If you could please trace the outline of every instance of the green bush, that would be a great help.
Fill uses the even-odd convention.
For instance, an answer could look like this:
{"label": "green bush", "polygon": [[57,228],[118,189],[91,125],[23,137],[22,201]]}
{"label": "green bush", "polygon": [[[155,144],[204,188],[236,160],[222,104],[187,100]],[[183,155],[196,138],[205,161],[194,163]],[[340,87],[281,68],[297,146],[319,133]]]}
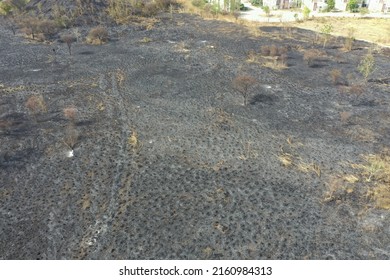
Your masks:
{"label": "green bush", "polygon": [[327,6],[326,10],[329,11],[333,10],[335,7],[335,0],[327,0]]}
{"label": "green bush", "polygon": [[0,2],[0,15],[4,15],[6,16],[12,13],[12,7],[9,3],[5,2]]}
{"label": "green bush", "polygon": [[263,6],[262,8],[268,18],[270,15],[270,7],[268,6]]}
{"label": "green bush", "polygon": [[359,5],[358,4],[357,0],[349,0],[347,4],[347,9],[351,12],[356,13],[354,12],[358,12]]}
{"label": "green bush", "polygon": [[303,16],[304,20],[307,20],[309,17],[311,11],[306,5],[303,10]]}
{"label": "green bush", "polygon": [[261,7],[263,6],[263,0],[251,0],[251,4],[254,6]]}
{"label": "green bush", "polygon": [[208,4],[208,1],[206,0],[192,0],[192,2],[191,2],[193,6],[197,7],[202,8],[204,7],[207,2]]}

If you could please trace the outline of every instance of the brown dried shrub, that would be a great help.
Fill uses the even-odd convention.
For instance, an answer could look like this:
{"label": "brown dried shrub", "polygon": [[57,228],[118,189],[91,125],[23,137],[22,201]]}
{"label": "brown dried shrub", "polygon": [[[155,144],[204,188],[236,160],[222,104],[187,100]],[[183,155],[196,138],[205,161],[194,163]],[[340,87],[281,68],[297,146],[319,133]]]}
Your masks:
{"label": "brown dried shrub", "polygon": [[160,9],[159,5],[156,3],[147,3],[142,7],[141,14],[144,17],[151,17],[156,15]]}
{"label": "brown dried shrub", "polygon": [[270,54],[270,46],[266,45],[267,46],[261,46],[260,51],[261,55],[264,56],[269,56]]}
{"label": "brown dried shrub", "polygon": [[278,61],[279,65],[283,67],[287,67],[288,66],[287,62],[288,58],[288,55],[284,53],[282,54],[278,57]]}
{"label": "brown dried shrub", "polygon": [[64,141],[66,145],[67,145],[73,150],[77,142],[79,137],[79,133],[77,129],[76,129],[74,125],[68,125],[65,130],[65,134]]}
{"label": "brown dried shrub", "polygon": [[340,119],[343,123],[347,122],[347,121],[351,116],[352,115],[351,112],[345,111],[341,112],[340,113]]}
{"label": "brown dried shrub", "polygon": [[77,115],[78,111],[76,107],[70,106],[72,107],[67,107],[63,109],[63,113],[65,118],[66,118],[73,123],[74,123],[77,117]]}
{"label": "brown dried shrub", "polygon": [[44,99],[42,95],[34,95],[30,97],[29,97],[26,102],[25,105],[30,112],[34,115],[35,115],[42,112],[46,112],[47,110],[46,104]]}
{"label": "brown dried shrub", "polygon": [[248,100],[249,92],[250,88],[256,83],[256,79],[250,76],[246,75],[238,75],[233,81],[233,88],[239,92],[244,98],[244,104],[245,106],[248,104]]}
{"label": "brown dried shrub", "polygon": [[330,76],[331,80],[334,85],[338,85],[341,84],[341,78],[342,74],[340,70],[338,69],[332,69],[329,74],[330,74]]}
{"label": "brown dried shrub", "polygon": [[315,64],[317,59],[321,57],[323,54],[322,52],[316,49],[309,49],[304,52],[303,58],[305,62],[306,62],[309,67],[313,67]]}
{"label": "brown dried shrub", "polygon": [[67,44],[68,50],[70,55],[72,55],[71,47],[72,47],[73,42],[77,41],[76,40],[76,39],[73,35],[69,34],[65,34],[67,35],[63,35],[61,38],[62,41]]}
{"label": "brown dried shrub", "polygon": [[102,44],[108,41],[109,36],[108,35],[108,31],[105,27],[101,26],[97,26],[99,27],[92,28],[89,33],[87,37],[87,41],[92,44]]}
{"label": "brown dried shrub", "polygon": [[354,94],[359,96],[363,94],[364,93],[364,89],[362,85],[358,84],[354,84],[349,87],[349,92],[350,94]]}
{"label": "brown dried shrub", "polygon": [[270,52],[269,55],[272,56],[278,56],[279,52],[278,47],[276,45],[272,45],[270,48]]}

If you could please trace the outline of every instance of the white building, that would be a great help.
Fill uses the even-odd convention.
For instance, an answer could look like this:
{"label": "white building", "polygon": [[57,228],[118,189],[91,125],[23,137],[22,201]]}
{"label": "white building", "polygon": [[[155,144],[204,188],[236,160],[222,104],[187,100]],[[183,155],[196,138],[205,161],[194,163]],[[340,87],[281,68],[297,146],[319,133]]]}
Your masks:
{"label": "white building", "polygon": [[390,0],[366,0],[362,2],[368,7],[368,8],[370,12],[388,12],[390,8]]}
{"label": "white building", "polygon": [[263,0],[263,6],[267,6],[271,9],[286,9],[290,8],[290,1],[288,0]]}
{"label": "white building", "polygon": [[302,8],[305,6],[309,8],[312,12],[318,12],[327,7],[326,0],[302,0]]}

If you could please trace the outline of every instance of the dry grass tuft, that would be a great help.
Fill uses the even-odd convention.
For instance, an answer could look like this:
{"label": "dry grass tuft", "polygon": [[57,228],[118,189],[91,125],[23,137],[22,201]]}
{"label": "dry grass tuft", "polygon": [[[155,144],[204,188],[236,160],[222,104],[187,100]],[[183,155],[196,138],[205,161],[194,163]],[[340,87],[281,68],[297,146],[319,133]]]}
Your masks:
{"label": "dry grass tuft", "polygon": [[126,74],[124,70],[122,69],[117,69],[117,71],[115,73],[116,80],[120,88],[121,87],[122,87],[124,82],[126,79]]}
{"label": "dry grass tuft", "polygon": [[379,185],[374,187],[368,194],[369,196],[374,202],[375,207],[381,209],[390,210],[390,185],[385,185],[381,184]]}
{"label": "dry grass tuft", "polygon": [[349,194],[353,193],[356,188],[355,185],[360,187],[358,194],[359,200],[364,201],[366,206],[367,203],[373,207],[379,209],[390,210],[390,154],[388,150],[386,150],[380,154],[371,154],[362,156],[363,160],[363,163],[354,163],[350,166],[356,171],[351,174],[336,177],[330,180],[328,184],[329,188],[325,195],[324,202],[337,201]]}
{"label": "dry grass tuft", "polygon": [[129,138],[128,139],[128,144],[133,151],[134,152],[136,152],[140,150],[142,146],[142,143],[140,142],[138,134],[136,130],[133,130]]}
{"label": "dry grass tuft", "polygon": [[293,156],[291,154],[285,153],[283,153],[279,155],[278,158],[282,165],[282,166],[286,167],[290,167],[293,163]]}

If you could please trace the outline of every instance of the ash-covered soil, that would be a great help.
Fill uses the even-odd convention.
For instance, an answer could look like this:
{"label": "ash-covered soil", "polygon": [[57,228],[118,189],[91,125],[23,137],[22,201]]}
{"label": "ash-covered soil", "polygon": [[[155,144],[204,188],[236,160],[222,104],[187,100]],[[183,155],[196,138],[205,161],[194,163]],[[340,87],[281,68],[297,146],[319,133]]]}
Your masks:
{"label": "ash-covered soil", "polygon": [[[329,73],[334,68],[341,69],[344,80],[349,72],[358,80],[357,66],[371,45],[356,41],[354,50],[345,53],[340,47],[341,39],[336,37],[324,51],[324,57],[311,68],[304,62],[302,49],[310,49],[316,34],[295,29],[289,35],[281,28],[265,28],[256,37],[245,27],[231,23],[212,21],[185,14],[164,17],[150,30],[134,25],[111,28],[109,43],[92,47],[82,41],[74,43],[72,57],[68,54],[66,45],[59,42],[49,45],[35,43],[4,29],[0,29],[0,259],[390,259],[390,211],[374,207],[372,201],[362,199],[364,184],[358,182],[355,191],[326,198],[332,179],[351,173],[350,164],[360,162],[362,154],[376,154],[389,146],[390,89],[383,79],[388,78],[390,69],[389,58],[379,50],[374,51],[376,70],[362,92],[350,93],[345,85],[332,85]],[[277,70],[247,61],[249,51],[271,44],[288,47],[288,69]],[[243,106],[243,99],[231,85],[236,75],[252,75],[258,82],[252,87],[248,106]],[[47,111],[34,114],[26,108],[26,102],[33,94],[44,97]],[[69,125],[79,133],[74,146],[73,157],[69,157]],[[64,116],[63,109],[71,106],[77,107],[77,116],[73,123]],[[79,28],[84,35],[89,31]]]}

